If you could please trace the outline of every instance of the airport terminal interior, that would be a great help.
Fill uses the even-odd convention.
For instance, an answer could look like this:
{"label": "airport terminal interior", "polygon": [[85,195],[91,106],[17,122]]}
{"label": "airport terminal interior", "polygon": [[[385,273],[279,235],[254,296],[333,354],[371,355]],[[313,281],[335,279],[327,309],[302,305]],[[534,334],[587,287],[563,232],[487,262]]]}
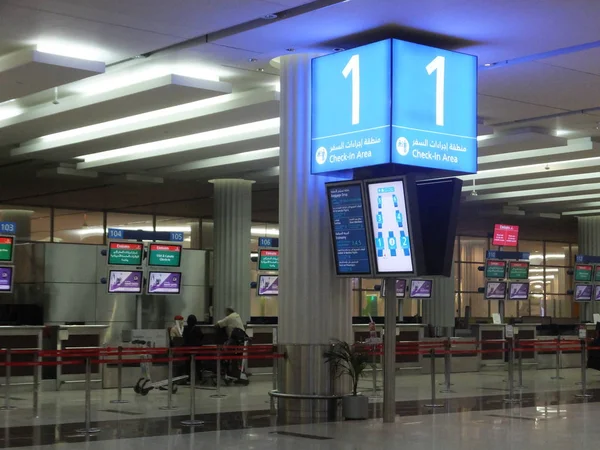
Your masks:
{"label": "airport terminal interior", "polygon": [[589,0],[507,0],[495,2],[460,0],[0,0],[0,449],[306,449],[556,449],[597,447],[600,431],[594,418],[600,414],[600,94],[600,2]]}

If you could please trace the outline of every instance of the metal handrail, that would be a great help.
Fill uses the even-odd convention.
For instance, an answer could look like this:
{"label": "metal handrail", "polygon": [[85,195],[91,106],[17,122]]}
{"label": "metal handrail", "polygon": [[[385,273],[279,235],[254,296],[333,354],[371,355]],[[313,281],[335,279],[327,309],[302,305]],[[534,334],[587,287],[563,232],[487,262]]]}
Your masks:
{"label": "metal handrail", "polygon": [[340,399],[344,397],[344,395],[332,395],[328,396],[326,395],[294,394],[289,394],[281,393],[276,390],[272,390],[268,392],[269,396],[273,397],[284,398],[296,399],[317,400],[335,400]]}

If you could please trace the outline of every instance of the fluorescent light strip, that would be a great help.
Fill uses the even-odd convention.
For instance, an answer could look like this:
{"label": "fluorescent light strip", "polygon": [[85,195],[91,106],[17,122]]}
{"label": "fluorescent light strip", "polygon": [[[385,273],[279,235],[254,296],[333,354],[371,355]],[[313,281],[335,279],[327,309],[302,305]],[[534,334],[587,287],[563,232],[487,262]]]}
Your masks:
{"label": "fluorescent light strip", "polygon": [[590,210],[585,210],[571,211],[563,212],[562,215],[569,216],[576,216],[583,215],[596,214],[600,215],[600,209],[592,209]]}
{"label": "fluorescent light strip", "polygon": [[[275,228],[268,228],[257,226],[253,226],[251,229],[251,235],[261,237],[265,236],[268,237],[275,237],[279,236],[279,230]],[[193,230],[191,226],[157,226],[155,231],[164,232],[176,232],[189,233]],[[77,234],[82,236],[93,235],[102,235],[105,230],[101,227],[86,227],[78,230],[74,230]],[[153,226],[139,226],[117,225],[115,226],[109,226],[109,228],[114,228],[126,230],[132,230],[153,231]]]}
{"label": "fluorescent light strip", "polygon": [[592,199],[596,199],[600,196],[597,194],[584,194],[580,195],[568,196],[559,197],[538,199],[534,199],[519,201],[510,202],[509,205],[517,205],[540,204],[554,203],[565,202],[571,202],[581,200]]}
{"label": "fluorescent light strip", "polygon": [[558,194],[568,192],[587,191],[600,190],[600,183],[589,183],[587,184],[573,185],[557,187],[543,188],[537,189],[508,191],[496,193],[486,194],[475,196],[470,196],[466,197],[465,201],[472,202],[490,200],[494,200],[507,199],[515,197],[540,196],[544,195],[549,196],[554,194]]}
{"label": "fluorescent light strip", "polygon": [[68,57],[91,61],[104,61],[109,59],[110,55],[108,52],[97,47],[87,46],[75,44],[71,42],[63,42],[55,40],[43,40],[37,44],[36,49],[38,51],[44,53]]}
{"label": "fluorescent light strip", "polygon": [[95,162],[119,157],[135,155],[151,151],[173,149],[181,145],[198,144],[209,141],[227,137],[242,135],[251,132],[266,130],[279,126],[280,118],[274,118],[261,121],[194,134],[165,140],[152,142],[93,154],[87,155],[81,157],[85,163]]}

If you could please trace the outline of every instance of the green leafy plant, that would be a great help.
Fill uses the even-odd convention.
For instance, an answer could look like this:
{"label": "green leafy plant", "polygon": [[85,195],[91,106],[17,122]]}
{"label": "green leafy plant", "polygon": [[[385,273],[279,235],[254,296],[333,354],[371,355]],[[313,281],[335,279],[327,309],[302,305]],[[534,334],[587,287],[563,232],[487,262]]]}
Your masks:
{"label": "green leafy plant", "polygon": [[365,375],[365,370],[369,365],[369,355],[363,348],[351,345],[346,342],[338,340],[334,340],[330,349],[324,352],[325,361],[330,364],[331,368],[337,379],[346,374],[351,378],[353,387],[352,390],[352,395],[357,397],[358,383],[360,378]]}

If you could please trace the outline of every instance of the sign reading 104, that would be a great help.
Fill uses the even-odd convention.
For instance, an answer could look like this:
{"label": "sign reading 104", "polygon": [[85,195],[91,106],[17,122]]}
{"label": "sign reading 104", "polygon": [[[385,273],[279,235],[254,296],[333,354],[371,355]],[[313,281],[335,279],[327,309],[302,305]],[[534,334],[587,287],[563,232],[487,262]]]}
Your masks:
{"label": "sign reading 104", "polygon": [[475,173],[477,169],[477,57],[392,39],[317,58],[312,61],[312,136],[311,149],[312,173],[318,174],[389,163],[394,163],[461,173]]}

